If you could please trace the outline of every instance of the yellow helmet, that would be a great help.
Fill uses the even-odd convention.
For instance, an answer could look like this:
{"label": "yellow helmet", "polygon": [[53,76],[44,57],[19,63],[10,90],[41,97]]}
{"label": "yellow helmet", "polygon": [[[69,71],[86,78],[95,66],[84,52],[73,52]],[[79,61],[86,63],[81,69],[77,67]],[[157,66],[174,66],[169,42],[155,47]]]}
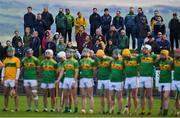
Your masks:
{"label": "yellow helmet", "polygon": [[169,51],[167,50],[161,50],[160,54],[165,56],[169,56]]}
{"label": "yellow helmet", "polygon": [[122,56],[129,56],[131,53],[129,49],[124,49],[122,52]]}
{"label": "yellow helmet", "polygon": [[101,49],[99,49],[96,53],[96,57],[101,58],[105,55],[104,51]]}

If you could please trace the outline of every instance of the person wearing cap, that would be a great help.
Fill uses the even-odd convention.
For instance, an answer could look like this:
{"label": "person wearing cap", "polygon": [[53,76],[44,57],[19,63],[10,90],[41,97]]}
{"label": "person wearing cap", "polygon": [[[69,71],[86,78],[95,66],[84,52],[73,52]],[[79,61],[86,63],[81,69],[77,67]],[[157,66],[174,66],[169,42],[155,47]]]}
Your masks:
{"label": "person wearing cap", "polygon": [[14,97],[15,106],[15,110],[13,111],[17,112],[18,110],[18,95],[17,93],[18,81],[20,74],[20,61],[17,57],[13,56],[15,55],[15,48],[11,47],[10,46],[7,50],[7,56],[3,62],[4,67],[2,68],[1,77],[1,82],[4,87],[3,91],[4,93],[4,107],[3,111],[5,112],[8,111],[8,104],[9,94],[13,99]]}
{"label": "person wearing cap", "polygon": [[122,57],[120,54],[121,53],[119,49],[114,49],[113,52],[113,59],[111,63],[111,67],[110,80],[110,84],[109,89],[110,93],[111,109],[110,113],[114,113],[115,107],[115,100],[117,97],[117,103],[118,109],[117,114],[121,114],[122,107],[123,93],[122,95],[124,82],[124,65]]}
{"label": "person wearing cap", "polygon": [[170,93],[171,87],[172,77],[171,72],[173,68],[173,60],[169,55],[169,51],[167,50],[161,50],[160,55],[156,60],[159,68],[160,70],[159,80],[158,89],[160,93],[161,91],[162,97],[162,101],[160,109],[159,115],[167,116],[168,114],[169,101],[170,97]]}
{"label": "person wearing cap", "polygon": [[175,50],[174,49],[174,41],[175,43],[176,48],[179,48],[179,20],[177,16],[177,13],[173,13],[173,17],[169,22],[169,26],[168,26],[170,30],[170,37],[171,47],[171,51]]}
{"label": "person wearing cap", "polygon": [[154,16],[151,18],[150,23],[151,29],[153,33],[154,31],[154,25],[157,21],[157,17],[161,16],[159,17],[161,17],[161,22],[163,22],[163,19],[161,15],[160,15],[160,11],[158,10],[154,10]]}
{"label": "person wearing cap", "polygon": [[53,59],[53,51],[51,49],[47,49],[45,52],[45,58],[40,64],[41,76],[42,80],[41,87],[43,90],[43,98],[44,108],[43,112],[48,112],[48,92],[50,92],[51,102],[51,110],[49,111],[53,112],[55,111],[54,106],[55,108],[55,81],[57,74],[56,76],[57,71],[56,73],[57,66],[57,62]]}
{"label": "person wearing cap", "polygon": [[[63,64],[66,59],[66,53],[64,51],[60,51],[57,55],[58,68],[57,72],[58,70],[58,76],[61,72]],[[59,100],[61,100],[60,103],[60,109],[62,110],[64,106],[64,94],[63,90],[64,76],[63,76],[61,80],[59,82],[59,89],[60,93],[59,91],[61,99]]]}
{"label": "person wearing cap", "polygon": [[71,109],[69,103],[70,99],[69,95],[70,96],[73,98],[74,104],[75,110],[74,108],[74,113],[77,113],[78,111],[78,105],[77,92],[76,94],[77,90],[76,91],[77,87],[77,81],[79,74],[79,64],[77,60],[73,58],[75,50],[71,49],[67,49],[66,52],[66,58],[67,58],[63,63],[61,70],[61,71],[56,82],[59,82],[63,77],[64,76],[63,88],[64,96],[64,102],[65,108],[64,113],[69,113]]}
{"label": "person wearing cap", "polygon": [[152,113],[153,96],[152,89],[153,91],[153,81],[154,73],[155,61],[157,57],[157,55],[156,54],[152,54],[151,51],[152,51],[152,47],[150,45],[146,44],[142,47],[142,53],[138,55],[139,65],[139,72],[140,76],[139,81],[139,85],[141,97],[141,103],[142,113],[141,111],[140,115],[145,115],[145,105],[146,105],[145,101],[146,97],[148,101],[148,111],[147,115],[151,115]]}
{"label": "person wearing cap", "polygon": [[90,15],[89,19],[90,27],[90,35],[93,36],[95,35],[96,31],[96,29],[100,27],[101,23],[101,18],[97,11],[97,8],[93,8],[93,13]]}
{"label": "person wearing cap", "polygon": [[124,88],[127,92],[128,103],[125,107],[124,112],[123,110],[124,114],[129,115],[131,110],[131,98],[133,98],[135,110],[134,108],[134,114],[137,114],[138,110],[138,84],[139,86],[138,77],[138,71],[139,65],[137,56],[131,54],[130,50],[128,49],[124,49],[122,52],[122,54],[124,62],[124,66],[125,80]]}
{"label": "person wearing cap", "polygon": [[175,99],[175,105],[176,109],[174,111],[175,114],[173,115],[180,116],[180,97],[177,96],[180,96],[179,92],[180,94],[180,48],[177,49],[175,51],[174,66],[174,79],[172,81],[172,86],[171,90],[174,91],[175,95],[174,93]]}
{"label": "person wearing cap", "polygon": [[114,25],[117,31],[120,32],[121,32],[122,29],[124,29],[124,19],[121,15],[121,11],[116,11],[116,16],[113,18],[112,25]]}
{"label": "person wearing cap", "polygon": [[79,32],[80,28],[80,26],[83,26],[84,28],[85,29],[87,25],[87,21],[85,17],[83,16],[81,12],[79,12],[77,13],[77,17],[76,17],[74,22],[75,30],[75,34],[77,34]]}
{"label": "person wearing cap", "polygon": [[104,10],[104,14],[105,15],[101,16],[101,22],[102,34],[105,36],[110,29],[111,22],[112,18],[109,13],[109,9],[107,8],[105,8]]}
{"label": "person wearing cap", "polygon": [[71,15],[70,10],[71,9],[67,9],[65,10],[66,14],[65,13],[67,20],[67,24],[65,36],[64,38],[67,39],[67,34],[68,36],[68,42],[71,41],[72,41],[72,29],[74,26],[74,17]]}
{"label": "person wearing cap", "polygon": [[[98,88],[98,92],[100,96],[101,105],[100,109],[102,114],[105,114],[110,112],[110,100],[109,93],[110,77],[109,79],[110,74],[111,64],[110,66],[112,59],[112,58],[108,56],[105,55],[104,51],[100,49],[100,51],[99,49],[96,53],[97,60],[96,58],[96,66],[98,71],[97,73],[98,85],[97,90]],[[105,108],[105,107],[106,103],[108,107],[107,112]],[[108,102],[105,102],[106,101]]]}
{"label": "person wearing cap", "polygon": [[90,57],[90,49],[86,48],[84,48],[82,52],[82,54],[83,58],[79,60],[80,68],[80,85],[79,85],[81,93],[82,101],[82,108],[81,112],[84,113],[86,113],[86,107],[85,109],[86,101],[86,97],[90,98],[89,99],[89,103],[90,107],[89,109],[89,113],[93,113],[93,101],[94,103],[93,96],[93,89],[94,83],[93,79],[95,76],[96,69],[95,65],[95,61],[91,58]]}
{"label": "person wearing cap", "polygon": [[[60,7],[58,15],[55,17],[56,28],[56,32],[57,32],[65,38],[66,29],[67,25],[67,18],[65,14],[64,13],[63,9],[61,8]],[[66,43],[66,40],[65,41]]]}
{"label": "person wearing cap", "polygon": [[39,59],[33,56],[33,50],[31,48],[27,48],[25,54],[26,56],[22,59],[21,64],[22,75],[24,80],[24,85],[26,93],[27,99],[27,105],[28,107],[26,111],[29,112],[33,111],[32,110],[31,105],[32,99],[32,97],[35,105],[35,112],[36,112],[40,111],[38,109],[38,90],[37,92],[38,82],[37,83],[38,76],[37,78],[38,74],[39,66],[40,64]]}

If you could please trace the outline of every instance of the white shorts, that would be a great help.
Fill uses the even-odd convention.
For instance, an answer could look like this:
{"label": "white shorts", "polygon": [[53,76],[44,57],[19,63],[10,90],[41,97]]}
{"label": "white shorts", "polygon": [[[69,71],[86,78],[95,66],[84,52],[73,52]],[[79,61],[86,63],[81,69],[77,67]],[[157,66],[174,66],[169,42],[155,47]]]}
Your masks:
{"label": "white shorts", "polygon": [[50,89],[55,88],[55,83],[41,83],[41,88],[44,89]]}
{"label": "white shorts", "polygon": [[[72,89],[72,85],[74,84],[77,84],[74,78],[68,78],[66,77],[64,78],[63,89]],[[78,85],[76,85],[76,86],[77,86]]]}
{"label": "white shorts", "polygon": [[174,80],[172,82],[172,88],[170,88],[174,91],[176,90],[180,91],[180,81]]}
{"label": "white shorts", "polygon": [[59,88],[62,89],[63,87],[63,83],[61,82],[59,82]]}
{"label": "white shorts", "polygon": [[15,80],[5,80],[4,82],[4,86],[7,87],[9,87],[14,88],[15,86]]}
{"label": "white shorts", "polygon": [[80,79],[80,83],[79,87],[82,88],[89,88],[93,87],[94,83],[93,78],[82,78]]}
{"label": "white shorts", "polygon": [[[160,92],[163,91],[170,91],[171,89],[171,83],[159,83],[158,91]],[[163,90],[162,91],[162,86],[164,86]]]}
{"label": "white shorts", "polygon": [[124,82],[110,82],[109,90],[111,91],[115,90],[118,91],[122,91],[123,90],[123,86]]}
{"label": "white shorts", "polygon": [[[125,83],[124,88],[126,89],[134,89],[139,87],[138,77],[137,79],[137,77],[130,77],[125,79]],[[130,87],[131,88],[129,88],[129,87]]]}
{"label": "white shorts", "polygon": [[37,80],[24,80],[24,86],[27,87],[37,87],[38,83],[37,85]]}
{"label": "white shorts", "polygon": [[109,89],[110,81],[111,80],[98,80],[98,89],[103,89],[101,88],[108,89]]}
{"label": "white shorts", "polygon": [[145,77],[141,76],[139,79],[139,87],[141,88],[145,87],[146,88],[153,88],[153,78],[151,77]]}

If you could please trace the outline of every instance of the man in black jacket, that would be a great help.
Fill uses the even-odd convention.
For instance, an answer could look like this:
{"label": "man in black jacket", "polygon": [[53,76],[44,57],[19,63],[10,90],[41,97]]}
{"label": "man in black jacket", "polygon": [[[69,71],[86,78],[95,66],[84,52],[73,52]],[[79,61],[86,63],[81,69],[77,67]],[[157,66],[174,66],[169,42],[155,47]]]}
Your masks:
{"label": "man in black jacket", "polygon": [[51,29],[51,25],[55,22],[54,21],[52,14],[48,12],[48,7],[44,7],[42,15],[42,20],[44,20],[46,25],[45,30],[46,32],[46,30],[50,30]]}
{"label": "man in black jacket", "polygon": [[26,27],[30,27],[31,31],[32,34],[33,31],[33,25],[36,18],[36,17],[32,12],[32,7],[30,6],[27,7],[27,12],[24,16],[24,30]]}
{"label": "man in black jacket", "polygon": [[93,8],[93,12],[90,16],[89,18],[90,28],[90,35],[93,36],[95,35],[96,29],[100,27],[101,23],[101,18],[99,14],[97,12],[97,8]]}
{"label": "man in black jacket", "polygon": [[121,15],[121,13],[122,12],[118,11],[117,10],[116,15],[113,19],[113,24],[118,32],[120,32],[123,28],[124,30],[124,19]]}
{"label": "man in black jacket", "polygon": [[101,18],[101,22],[102,34],[105,36],[107,33],[109,31],[112,18],[109,14],[109,12],[108,8],[105,8],[104,10],[104,14]]}
{"label": "man in black jacket", "polygon": [[176,48],[179,48],[178,31],[179,33],[179,19],[177,17],[177,13],[173,13],[173,17],[170,21],[169,23],[170,35],[171,50],[172,52],[174,49],[174,40],[176,44]]}

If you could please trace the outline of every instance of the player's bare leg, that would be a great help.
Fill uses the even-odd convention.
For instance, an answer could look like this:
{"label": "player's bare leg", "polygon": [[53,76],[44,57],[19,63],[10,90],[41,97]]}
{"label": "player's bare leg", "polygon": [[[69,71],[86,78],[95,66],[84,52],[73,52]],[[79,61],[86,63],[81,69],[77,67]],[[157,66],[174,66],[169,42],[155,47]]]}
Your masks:
{"label": "player's bare leg", "polygon": [[48,111],[47,107],[48,103],[48,89],[43,89],[43,97],[44,109],[43,111],[46,112]]}
{"label": "player's bare leg", "polygon": [[153,99],[153,95],[152,88],[147,88],[146,91],[147,100],[149,101],[147,101],[148,105],[148,110],[149,110],[147,115],[151,115],[152,113]]}
{"label": "player's bare leg", "polygon": [[82,110],[81,111],[83,114],[86,113],[85,107],[86,101],[86,94],[87,96],[86,91],[85,89],[87,88],[81,88],[80,91],[81,91],[82,103],[82,109],[81,107]]}
{"label": "player's bare leg", "polygon": [[25,87],[25,88],[27,100],[28,109],[25,111],[30,112],[31,111],[31,107],[32,99],[32,91],[30,87],[28,86]]}
{"label": "player's bare leg", "polygon": [[8,109],[9,95],[10,90],[9,89],[8,87],[4,87],[4,107],[3,111],[7,111]]}
{"label": "player's bare leg", "polygon": [[94,104],[93,91],[93,87],[91,87],[87,89],[87,95],[89,99],[89,106],[90,104],[89,108],[90,106],[89,113],[93,113],[94,111],[93,112]]}
{"label": "player's bare leg", "polygon": [[137,96],[138,92],[138,89],[136,88],[134,89],[132,89],[132,96],[134,103],[134,105],[135,109],[134,114],[137,115],[138,107],[138,94]]}
{"label": "player's bare leg", "polygon": [[54,107],[55,109],[55,88],[51,88],[50,90],[51,102],[51,112],[54,112],[55,111]]}
{"label": "player's bare leg", "polygon": [[117,94],[117,98],[118,106],[118,110],[117,114],[121,114],[122,108],[123,94],[123,92],[122,91],[118,91]]}

